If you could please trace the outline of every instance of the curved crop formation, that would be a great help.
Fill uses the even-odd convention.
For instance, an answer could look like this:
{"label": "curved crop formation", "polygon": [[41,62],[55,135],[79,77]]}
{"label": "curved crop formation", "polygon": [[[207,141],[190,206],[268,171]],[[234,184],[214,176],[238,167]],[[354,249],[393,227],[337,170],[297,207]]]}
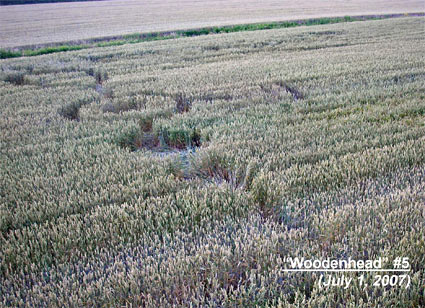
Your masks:
{"label": "curved crop formation", "polygon": [[[0,61],[0,305],[6,307],[324,307],[424,307],[425,259],[425,96],[424,17],[404,18],[223,34],[74,51]],[[321,273],[284,273],[286,257],[365,260],[387,258],[382,267],[393,268],[392,260],[399,257],[410,258],[410,287],[373,287],[374,273],[363,274],[367,287],[359,285],[359,273],[344,274],[355,281],[349,288],[320,289],[318,282]]]}

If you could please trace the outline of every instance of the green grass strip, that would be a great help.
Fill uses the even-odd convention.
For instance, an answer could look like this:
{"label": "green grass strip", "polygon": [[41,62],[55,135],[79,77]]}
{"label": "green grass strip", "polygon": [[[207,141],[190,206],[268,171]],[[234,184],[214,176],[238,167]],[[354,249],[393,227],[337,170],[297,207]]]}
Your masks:
{"label": "green grass strip", "polygon": [[129,34],[112,38],[101,38],[93,39],[85,44],[79,45],[72,45],[72,41],[67,45],[51,46],[31,49],[17,50],[0,49],[0,59],[13,58],[27,56],[35,56],[47,54],[100,47],[118,46],[128,44],[133,44],[150,41],[163,40],[214,34],[275,29],[288,28],[302,26],[310,26],[330,24],[347,22],[373,20],[403,17],[424,16],[424,13],[407,13],[403,14],[371,15],[337,17],[308,19],[302,20],[265,23],[248,24],[214,27],[208,27],[197,29],[182,30],[162,32],[140,33]]}

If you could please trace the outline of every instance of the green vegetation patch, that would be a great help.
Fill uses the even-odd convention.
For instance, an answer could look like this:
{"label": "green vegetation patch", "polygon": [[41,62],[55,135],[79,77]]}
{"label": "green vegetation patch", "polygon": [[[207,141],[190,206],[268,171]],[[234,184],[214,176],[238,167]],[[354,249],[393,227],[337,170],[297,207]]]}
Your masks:
{"label": "green vegetation patch", "polygon": [[157,152],[161,152],[179,150],[183,150],[188,148],[201,147],[201,135],[198,129],[189,130],[181,129],[159,128],[154,131],[151,131],[151,127],[145,122],[142,129],[133,129],[119,136],[118,141],[118,145],[123,148],[127,148],[132,151],[136,151],[142,149],[146,149]]}
{"label": "green vegetation patch", "polygon": [[194,128],[190,130],[165,127],[159,126],[154,128],[154,123],[156,119],[172,117],[172,113],[166,111],[151,113],[140,117],[138,123],[138,127],[133,128],[119,136],[117,142],[120,147],[129,149],[132,151],[136,151],[142,149],[146,149],[157,152],[180,150],[184,150],[188,148],[194,148],[202,146],[200,130]]}
{"label": "green vegetation patch", "polygon": [[6,73],[3,79],[4,81],[15,85],[24,85],[25,83],[26,77],[24,72],[19,71],[15,71]]}

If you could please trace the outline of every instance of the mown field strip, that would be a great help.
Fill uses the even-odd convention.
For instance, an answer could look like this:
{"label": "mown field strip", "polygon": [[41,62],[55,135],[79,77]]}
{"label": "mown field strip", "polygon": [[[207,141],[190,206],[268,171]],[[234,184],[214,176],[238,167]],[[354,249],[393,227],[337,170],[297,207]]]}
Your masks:
{"label": "mown field strip", "polygon": [[171,0],[161,1],[116,0],[110,1],[55,3],[0,7],[0,48],[89,39],[95,37],[101,37],[135,33],[197,28],[211,26],[215,26],[312,18],[352,15],[411,13],[424,11],[423,1],[417,0],[410,0],[401,2],[396,0],[384,0],[376,1],[356,0],[348,2],[331,0],[289,1],[266,0],[261,2],[251,0],[247,1],[233,0],[224,2],[219,0],[199,1],[187,0],[183,1]]}

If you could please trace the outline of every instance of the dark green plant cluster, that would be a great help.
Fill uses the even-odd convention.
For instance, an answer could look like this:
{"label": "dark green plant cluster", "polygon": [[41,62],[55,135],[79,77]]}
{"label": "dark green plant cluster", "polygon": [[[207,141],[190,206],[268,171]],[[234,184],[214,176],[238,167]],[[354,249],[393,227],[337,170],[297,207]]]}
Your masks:
{"label": "dark green plant cluster", "polygon": [[120,147],[129,149],[133,151],[137,150],[140,146],[141,139],[141,135],[139,130],[133,128],[133,129],[130,130],[123,133],[118,137],[117,142]]}
{"label": "dark green plant cluster", "polygon": [[19,72],[10,72],[5,75],[4,80],[5,81],[15,85],[24,85],[25,83],[25,73],[23,72],[17,71]]}
{"label": "dark green plant cluster", "polygon": [[153,127],[153,121],[154,117],[151,115],[146,115],[148,116],[144,116],[139,119],[139,125],[142,132],[151,132]]}
{"label": "dark green plant cluster", "polygon": [[35,49],[31,50],[31,49],[19,51],[14,51],[2,49],[0,49],[0,59],[13,58],[17,57],[30,56],[36,56],[54,53],[85,49],[89,47],[85,45],[60,45],[62,46],[42,47],[44,48]]}
{"label": "dark green plant cluster", "polygon": [[192,103],[190,99],[185,95],[181,93],[180,93],[175,96],[176,106],[176,112],[178,113],[182,113],[189,112],[192,106]]}
{"label": "dark green plant cluster", "polygon": [[94,72],[94,76],[97,84],[102,85],[104,81],[108,80],[108,74],[106,70],[102,69],[99,69]]}
{"label": "dark green plant cluster", "polygon": [[98,99],[96,98],[88,98],[86,99],[79,99],[75,101],[73,101],[60,107],[58,110],[59,115],[60,115],[66,119],[79,121],[80,119],[80,108],[91,103],[92,101],[96,101]]}
{"label": "dark green plant cluster", "polygon": [[63,45],[61,46],[46,47],[44,48],[33,50],[26,50],[22,52],[23,57],[24,56],[35,56],[60,52],[79,50],[86,48],[86,46],[82,45]]}
{"label": "dark green plant cluster", "polygon": [[231,169],[231,165],[229,161],[225,157],[219,153],[214,151],[210,151],[194,159],[191,163],[191,173],[195,176],[206,179],[211,179],[220,180],[228,182],[232,180],[233,175]]}
{"label": "dark green plant cluster", "polygon": [[160,118],[167,118],[173,115],[166,111],[162,111],[144,115],[139,118],[138,124],[139,126],[128,131],[119,136],[118,141],[118,145],[123,148],[128,148],[133,151],[143,148],[155,151],[180,150],[201,146],[201,134],[199,130],[195,128],[190,130],[186,129],[177,129],[166,127],[160,127],[154,128],[154,120]]}
{"label": "dark green plant cluster", "polygon": [[0,59],[13,58],[17,57],[21,57],[22,56],[22,52],[11,51],[11,50],[0,49]]}
{"label": "dark green plant cluster", "polygon": [[63,117],[70,120],[79,120],[79,111],[82,105],[83,107],[84,103],[80,101],[76,101],[78,102],[72,102],[62,107],[58,110],[58,113]]}
{"label": "dark green plant cluster", "polygon": [[141,124],[141,129],[133,129],[119,136],[117,144],[123,148],[127,148],[133,151],[144,148],[149,150],[156,151],[181,150],[201,146],[201,135],[199,130],[195,129],[189,130],[181,129],[159,128],[155,131],[152,131],[152,123],[145,119]]}
{"label": "dark green plant cluster", "polygon": [[199,131],[195,128],[191,130],[179,129],[174,129],[162,128],[158,130],[157,135],[160,142],[164,147],[181,150],[190,147],[197,147],[201,146],[201,135]]}

